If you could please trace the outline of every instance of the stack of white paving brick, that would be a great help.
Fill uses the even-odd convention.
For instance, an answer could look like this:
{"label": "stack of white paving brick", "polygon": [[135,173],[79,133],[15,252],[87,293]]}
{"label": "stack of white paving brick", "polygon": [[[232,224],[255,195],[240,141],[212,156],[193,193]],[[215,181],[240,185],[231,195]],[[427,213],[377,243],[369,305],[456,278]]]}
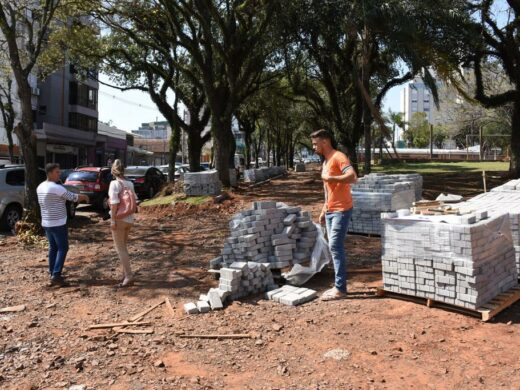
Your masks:
{"label": "stack of white paving brick", "polygon": [[225,302],[242,298],[251,295],[265,292],[279,288],[274,282],[273,277],[268,264],[252,262],[236,262],[225,268],[220,269],[219,287],[215,288],[211,288],[206,295],[201,295],[197,303],[188,303],[183,306],[187,314],[191,314],[204,313],[213,310],[218,310],[223,308]]}
{"label": "stack of white paving brick", "polygon": [[462,212],[472,212],[487,211],[490,216],[501,215],[507,213],[509,216],[513,241],[515,249],[516,260],[518,272],[520,273],[520,190],[518,191],[498,191],[485,193],[468,200],[468,201],[453,205],[454,208],[458,209]]}
{"label": "stack of white paving brick", "polygon": [[219,179],[218,172],[214,170],[209,171],[184,173],[184,180],[183,185],[185,194],[189,196],[201,196],[218,195],[221,193],[222,185]]}
{"label": "stack of white paving brick", "polygon": [[509,218],[506,214],[488,217],[486,211],[473,214],[441,216],[416,216],[396,217],[395,213],[383,214],[383,223],[382,242],[383,252],[382,261],[384,290],[430,299],[475,310],[500,294],[517,285],[518,274],[515,263],[515,254],[511,234]]}
{"label": "stack of white paving brick", "polygon": [[290,285],[285,285],[281,287],[267,292],[266,294],[266,298],[273,301],[283,304],[291,306],[296,306],[311,301],[317,297],[317,292],[314,290],[306,288],[292,286]]}
{"label": "stack of white paving brick", "polygon": [[249,261],[265,263],[269,263],[272,269],[280,269],[296,264],[301,264],[311,260],[312,251],[316,243],[318,235],[318,229],[312,221],[311,213],[301,211],[301,207],[289,207],[285,204],[269,201],[253,203],[252,209],[244,211],[234,216],[230,222],[230,237],[226,239],[221,256],[210,261],[210,268],[216,269],[220,266],[224,266],[237,262],[245,262]]}
{"label": "stack of white paving brick", "polygon": [[250,169],[244,171],[244,182],[250,182],[255,183],[264,181],[287,173],[285,167],[274,166],[272,167],[264,167],[257,169]]}
{"label": "stack of white paving brick", "polygon": [[520,179],[514,179],[500,186],[491,189],[491,192],[509,192],[520,191]]}
{"label": "stack of white paving brick", "polygon": [[[418,191],[422,193],[422,177],[416,174],[404,175],[393,175],[371,174],[358,179],[358,183],[352,185],[353,209],[352,221],[349,226],[349,232],[355,233],[374,234],[381,235],[381,212],[387,212],[410,208],[418,196]],[[406,181],[408,177],[412,181]]]}

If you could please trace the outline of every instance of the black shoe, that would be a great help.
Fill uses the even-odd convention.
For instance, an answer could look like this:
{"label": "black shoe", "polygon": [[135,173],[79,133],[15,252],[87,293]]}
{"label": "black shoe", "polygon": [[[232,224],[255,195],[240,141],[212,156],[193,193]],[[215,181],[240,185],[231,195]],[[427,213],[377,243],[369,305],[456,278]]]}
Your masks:
{"label": "black shoe", "polygon": [[69,285],[69,283],[60,275],[56,275],[51,278],[51,286],[64,287],[70,286]]}

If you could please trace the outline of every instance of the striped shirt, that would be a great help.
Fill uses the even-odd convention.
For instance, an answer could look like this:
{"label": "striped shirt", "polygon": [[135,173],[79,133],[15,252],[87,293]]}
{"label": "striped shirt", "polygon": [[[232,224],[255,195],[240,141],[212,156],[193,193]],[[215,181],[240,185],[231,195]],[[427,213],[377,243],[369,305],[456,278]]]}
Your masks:
{"label": "striped shirt", "polygon": [[41,211],[42,227],[53,227],[62,226],[67,223],[67,218],[66,201],[78,202],[78,195],[68,191],[61,185],[48,181],[44,181],[38,186],[37,191],[38,199]]}

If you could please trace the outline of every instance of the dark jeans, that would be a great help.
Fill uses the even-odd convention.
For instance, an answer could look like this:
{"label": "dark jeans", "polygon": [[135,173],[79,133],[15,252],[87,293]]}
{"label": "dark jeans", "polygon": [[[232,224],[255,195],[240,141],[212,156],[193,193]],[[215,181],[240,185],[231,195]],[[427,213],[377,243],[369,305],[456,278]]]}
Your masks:
{"label": "dark jeans", "polygon": [[69,248],[68,245],[68,232],[67,225],[61,225],[63,226],[51,227],[44,227],[49,244],[49,253],[48,257],[49,265],[49,272],[51,277],[60,276],[62,271],[67,253]]}
{"label": "dark jeans", "polygon": [[335,274],[335,287],[342,292],[347,292],[347,258],[345,250],[344,241],[346,237],[350,220],[352,216],[352,209],[342,212],[327,212],[325,217],[329,246],[334,266]]}

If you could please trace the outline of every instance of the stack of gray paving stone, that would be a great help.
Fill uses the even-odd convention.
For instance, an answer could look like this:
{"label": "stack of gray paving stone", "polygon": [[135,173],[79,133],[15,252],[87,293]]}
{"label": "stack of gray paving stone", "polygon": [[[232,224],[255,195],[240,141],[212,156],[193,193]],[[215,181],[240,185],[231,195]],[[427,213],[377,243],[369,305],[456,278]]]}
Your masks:
{"label": "stack of gray paving stone", "polygon": [[520,179],[514,179],[500,186],[494,188],[489,191],[493,192],[509,192],[520,191]]}
{"label": "stack of gray paving stone", "polygon": [[[349,226],[349,232],[355,233],[372,234],[381,234],[381,213],[403,209],[410,208],[417,197],[417,187],[422,193],[422,177],[416,174],[406,175],[394,175],[370,174],[359,179],[357,183],[352,185],[352,195],[354,208],[351,222]],[[412,181],[405,181],[409,177]]]}
{"label": "stack of gray paving stone", "polygon": [[277,176],[283,175],[287,173],[285,167],[274,166],[272,167],[264,167],[257,169],[250,169],[244,171],[244,182],[250,182],[255,183],[264,181]]}
{"label": "stack of gray paving stone", "polygon": [[210,171],[184,173],[184,191],[186,195],[191,196],[197,196],[220,195],[222,187],[217,171],[212,170]]}
{"label": "stack of gray paving stone", "polygon": [[253,203],[252,209],[244,211],[234,216],[230,222],[231,235],[225,242],[221,257],[210,261],[210,267],[217,268],[219,264],[226,265],[236,262],[245,262],[250,261],[266,263],[270,263],[272,269],[280,269],[296,264],[301,264],[311,260],[312,251],[316,243],[318,235],[318,229],[312,221],[312,217],[309,212],[301,211],[301,207],[289,207],[282,203],[266,201]]}
{"label": "stack of gray paving stone", "polygon": [[506,214],[506,212],[509,216],[513,242],[515,247],[516,260],[518,272],[520,273],[520,191],[495,191],[481,194],[464,202],[452,205],[463,213],[485,211],[491,216]]}
{"label": "stack of gray paving stone", "polygon": [[295,172],[304,172],[306,171],[306,167],[304,163],[297,163],[299,164],[295,164]]}
{"label": "stack of gray paving stone", "polygon": [[283,304],[291,306],[296,306],[311,301],[317,297],[317,292],[314,290],[306,288],[301,288],[289,285],[285,285],[279,288],[271,290],[266,293],[266,298],[273,301]]}
{"label": "stack of gray paving stone", "polygon": [[223,308],[226,301],[230,301],[242,298],[251,295],[265,292],[278,288],[273,279],[269,264],[253,262],[235,262],[224,268],[220,269],[219,287],[215,288],[211,288],[206,295],[201,295],[198,302],[196,304],[192,302],[184,305],[184,308],[187,314],[194,314],[207,312],[211,310],[218,310]]}
{"label": "stack of gray paving stone", "polygon": [[441,216],[418,216],[396,217],[395,213],[383,213],[383,225],[382,240],[383,252],[382,261],[384,290],[434,300],[471,309],[477,309],[498,295],[517,285],[518,272],[515,263],[515,252],[512,240],[509,218],[506,214],[488,217],[486,211],[473,214]]}

